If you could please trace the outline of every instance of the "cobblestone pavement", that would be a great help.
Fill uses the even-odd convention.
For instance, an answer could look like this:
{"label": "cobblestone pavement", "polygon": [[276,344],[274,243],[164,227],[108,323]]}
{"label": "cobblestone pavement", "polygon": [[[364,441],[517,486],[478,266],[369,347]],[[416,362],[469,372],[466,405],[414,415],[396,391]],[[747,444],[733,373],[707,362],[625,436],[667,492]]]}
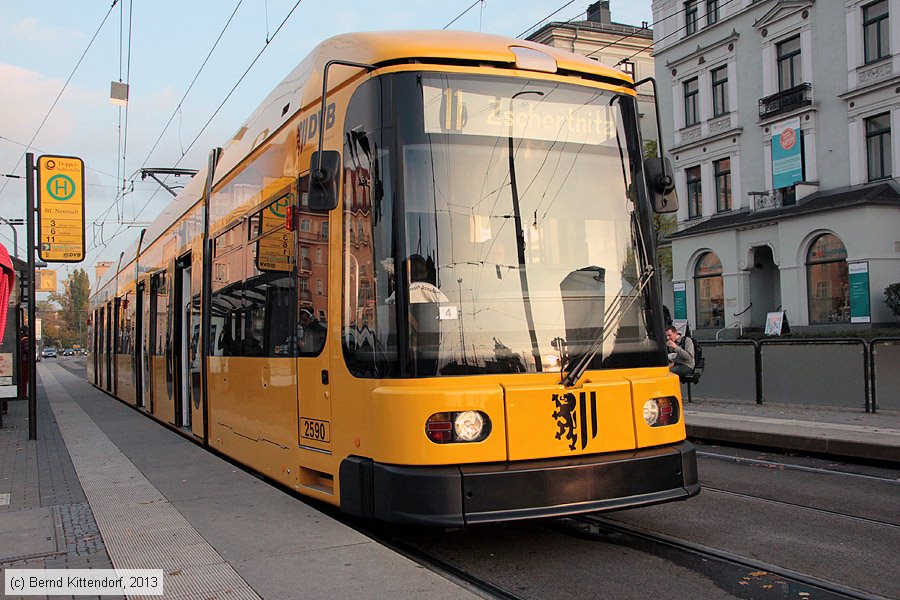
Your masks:
{"label": "cobblestone pavement", "polygon": [[[27,401],[9,401],[9,413],[4,416],[3,427],[0,431],[0,494],[9,494],[9,504],[0,506],[0,519],[5,525],[0,530],[0,580],[6,568],[112,568],[112,564],[50,407],[41,385],[38,385],[38,440],[28,441]],[[26,536],[41,537],[40,543],[21,544],[25,522],[41,509],[49,509],[52,516],[41,529],[28,529]],[[5,598],[3,586],[0,582],[0,598]]]}

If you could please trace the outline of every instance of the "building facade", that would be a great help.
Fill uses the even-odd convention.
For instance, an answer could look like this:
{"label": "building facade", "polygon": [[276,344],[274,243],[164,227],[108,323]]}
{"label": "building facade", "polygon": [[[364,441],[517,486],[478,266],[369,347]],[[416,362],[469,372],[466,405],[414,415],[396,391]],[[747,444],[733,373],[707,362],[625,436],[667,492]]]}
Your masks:
{"label": "building facade", "polygon": [[[613,22],[609,0],[602,0],[589,5],[585,14],[586,20],[545,23],[527,36],[528,40],[563,49],[592,58],[603,64],[627,73],[636,81],[654,75],[654,60],[652,56],[653,32],[646,22],[639,26]],[[657,139],[658,135],[654,109],[654,96],[650,85],[639,88],[638,103],[642,137],[645,141]]]}
{"label": "building facade", "polygon": [[897,322],[884,302],[884,288],[900,279],[900,140],[891,134],[895,123],[900,127],[900,0],[653,0],[656,69],[666,147],[673,164],[680,203],[676,233],[671,234],[675,315],[710,336],[722,329],[764,328],[768,313],[783,309],[791,325],[822,329],[845,329]]}

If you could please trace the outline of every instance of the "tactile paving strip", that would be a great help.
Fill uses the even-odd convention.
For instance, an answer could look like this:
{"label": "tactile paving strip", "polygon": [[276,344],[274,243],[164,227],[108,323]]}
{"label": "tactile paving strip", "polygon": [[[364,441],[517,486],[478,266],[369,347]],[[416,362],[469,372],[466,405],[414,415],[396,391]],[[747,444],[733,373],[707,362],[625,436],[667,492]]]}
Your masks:
{"label": "tactile paving strip", "polygon": [[112,561],[115,568],[162,568],[165,572],[165,598],[198,598],[259,599],[258,595],[143,475],[70,396],[56,378],[51,369],[42,372],[43,382],[62,435]]}

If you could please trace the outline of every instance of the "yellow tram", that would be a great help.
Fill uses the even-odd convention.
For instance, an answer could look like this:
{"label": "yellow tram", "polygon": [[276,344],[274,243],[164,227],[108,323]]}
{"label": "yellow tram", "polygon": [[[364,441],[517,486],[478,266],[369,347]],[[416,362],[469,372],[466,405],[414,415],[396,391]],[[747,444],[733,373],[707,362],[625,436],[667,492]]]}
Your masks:
{"label": "yellow tram", "polygon": [[694,448],[685,438],[678,379],[667,368],[651,216],[670,196],[663,161],[642,160],[634,82],[626,75],[579,56],[533,43],[480,34],[441,31],[346,34],[324,41],[274,90],[225,146],[210,153],[210,160],[101,281],[92,299],[90,381],[154,418],[292,489],[368,518],[449,526],[572,514],[687,498],[698,492]]}

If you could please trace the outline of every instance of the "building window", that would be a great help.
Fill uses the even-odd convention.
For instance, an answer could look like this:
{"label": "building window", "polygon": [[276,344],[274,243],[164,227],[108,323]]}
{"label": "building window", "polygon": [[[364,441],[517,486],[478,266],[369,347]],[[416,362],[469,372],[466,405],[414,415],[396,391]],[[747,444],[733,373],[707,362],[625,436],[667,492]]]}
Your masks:
{"label": "building window", "polygon": [[706,12],[707,26],[710,26],[716,23],[719,19],[719,0],[706,0]]}
{"label": "building window", "polygon": [[706,252],[698,261],[694,272],[697,315],[697,328],[720,328],[724,326],[724,294],[723,271],[721,261],[714,252]]}
{"label": "building window", "polygon": [[698,0],[689,0],[684,3],[684,9],[686,20],[685,31],[687,35],[691,35],[697,31],[699,17],[698,14]]}
{"label": "building window", "polygon": [[713,162],[714,166],[716,193],[717,212],[721,212],[730,211],[732,207],[732,191],[731,178],[730,157]]}
{"label": "building window", "polygon": [[802,81],[801,62],[801,48],[800,35],[794,37],[777,44],[777,67],[778,73],[779,93],[799,85]]}
{"label": "building window", "polygon": [[863,7],[863,19],[864,51],[866,64],[880,60],[890,54],[890,44],[888,0],[881,0]]}
{"label": "building window", "polygon": [[865,119],[866,141],[868,180],[873,181],[891,177],[892,171],[891,166],[892,162],[891,145],[890,113],[885,113]]}
{"label": "building window", "polygon": [[311,220],[307,218],[305,218],[301,220],[300,227],[300,231],[305,232],[310,232],[311,230]]}
{"label": "building window", "polygon": [[688,206],[689,213],[688,217],[693,218],[701,216],[702,212],[702,197],[701,174],[700,166],[694,166],[686,169],[687,192]]}
{"label": "building window", "polygon": [[849,300],[849,274],[846,249],[840,239],[832,234],[824,234],[817,238],[811,246],[807,258],[807,265],[810,323],[850,322]]}
{"label": "building window", "polygon": [[685,127],[690,127],[699,123],[699,89],[698,78],[695,77],[683,83],[684,97]]}
{"label": "building window", "polygon": [[711,71],[713,104],[713,116],[717,117],[728,113],[728,87],[727,66],[723,66]]}
{"label": "building window", "polygon": [[628,75],[633,79],[635,78],[635,63],[631,61],[622,61],[619,65],[621,71]]}

